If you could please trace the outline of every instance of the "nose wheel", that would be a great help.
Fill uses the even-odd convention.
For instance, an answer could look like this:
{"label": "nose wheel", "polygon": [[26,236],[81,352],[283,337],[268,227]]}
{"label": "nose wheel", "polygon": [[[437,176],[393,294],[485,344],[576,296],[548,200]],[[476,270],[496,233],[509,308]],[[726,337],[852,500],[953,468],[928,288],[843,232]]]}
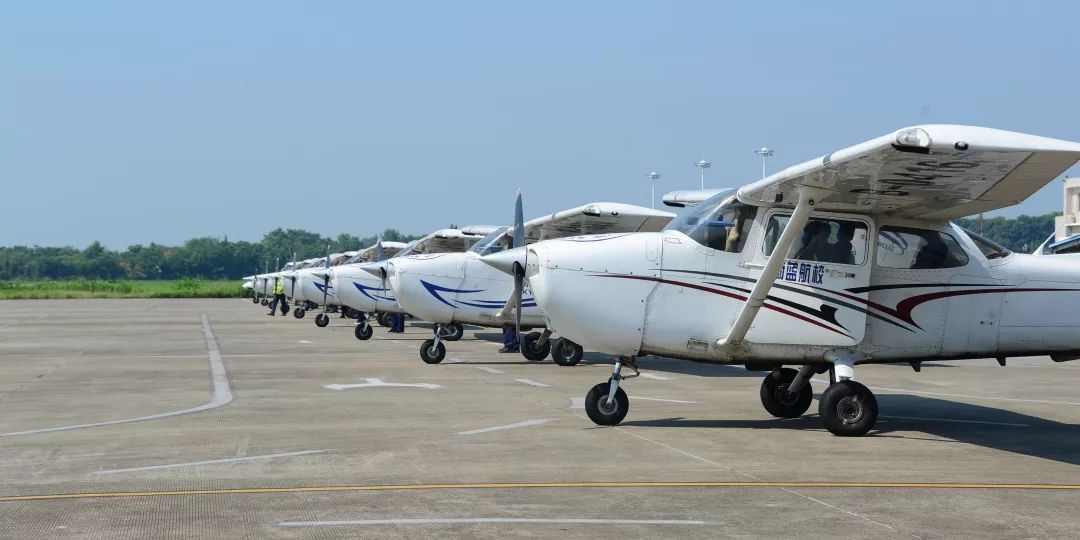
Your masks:
{"label": "nose wheel", "polygon": [[293,309],[293,316],[297,319],[303,319],[306,314],[306,310],[299,306]]}
{"label": "nose wheel", "polygon": [[260,302],[259,301],[260,305],[264,306],[268,306],[269,302],[267,298],[262,298]]}
{"label": "nose wheel", "polygon": [[330,320],[328,315],[325,313],[319,313],[315,318],[315,325],[320,328],[325,327],[329,324]]}
{"label": "nose wheel", "polygon": [[446,351],[445,347],[442,343],[435,340],[425,340],[421,346],[420,350],[420,354],[423,361],[428,364],[439,364],[445,357]]}
{"label": "nose wheel", "polygon": [[[624,357],[618,359],[614,362],[611,378],[606,382],[595,385],[587,394],[585,400],[586,413],[595,424],[606,426],[614,426],[619,424],[625,417],[629,409],[629,402],[626,392],[619,386],[622,380],[635,377],[640,374],[634,357]],[[633,370],[633,374],[625,376],[621,374],[623,364]]]}
{"label": "nose wheel", "polygon": [[357,339],[363,341],[369,340],[373,334],[373,330],[371,326],[365,322],[362,322],[355,327],[354,334]]}

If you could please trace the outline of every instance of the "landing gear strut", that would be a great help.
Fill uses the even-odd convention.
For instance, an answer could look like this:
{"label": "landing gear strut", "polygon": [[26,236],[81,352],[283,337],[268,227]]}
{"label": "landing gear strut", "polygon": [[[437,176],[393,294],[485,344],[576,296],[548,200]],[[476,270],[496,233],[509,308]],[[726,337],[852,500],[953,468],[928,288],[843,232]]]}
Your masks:
{"label": "landing gear strut", "polygon": [[[620,380],[636,377],[640,374],[634,357],[620,357],[613,363],[612,376],[607,382],[595,385],[588,393],[585,399],[585,407],[587,414],[592,421],[599,425],[614,426],[619,424],[625,417],[629,408],[629,401],[627,396],[620,386]],[[631,375],[624,376],[621,372],[623,363],[635,372]]]}

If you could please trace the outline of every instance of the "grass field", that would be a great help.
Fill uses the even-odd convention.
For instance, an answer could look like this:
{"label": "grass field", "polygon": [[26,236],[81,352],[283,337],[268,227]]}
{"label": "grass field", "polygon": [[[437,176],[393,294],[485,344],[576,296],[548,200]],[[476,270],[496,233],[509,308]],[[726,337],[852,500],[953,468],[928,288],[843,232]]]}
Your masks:
{"label": "grass field", "polygon": [[190,278],[184,278],[177,280],[121,280],[117,281],[91,280],[21,281],[0,281],[0,299],[71,299],[94,298],[218,298],[241,297],[244,293],[240,280],[202,280]]}

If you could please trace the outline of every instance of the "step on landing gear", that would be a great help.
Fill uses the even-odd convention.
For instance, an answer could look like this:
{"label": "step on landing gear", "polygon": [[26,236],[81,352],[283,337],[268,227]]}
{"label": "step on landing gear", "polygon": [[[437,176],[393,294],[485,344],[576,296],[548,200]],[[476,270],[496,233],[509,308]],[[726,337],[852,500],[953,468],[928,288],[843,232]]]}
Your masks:
{"label": "step on landing gear", "polygon": [[[629,401],[627,396],[620,386],[620,381],[626,379],[640,376],[635,357],[621,357],[615,360],[612,371],[612,377],[606,382],[595,385],[588,393],[585,399],[585,407],[587,414],[592,421],[598,425],[613,426],[618,425],[625,417],[629,408]],[[623,363],[634,371],[632,375],[622,375],[621,371]]]}

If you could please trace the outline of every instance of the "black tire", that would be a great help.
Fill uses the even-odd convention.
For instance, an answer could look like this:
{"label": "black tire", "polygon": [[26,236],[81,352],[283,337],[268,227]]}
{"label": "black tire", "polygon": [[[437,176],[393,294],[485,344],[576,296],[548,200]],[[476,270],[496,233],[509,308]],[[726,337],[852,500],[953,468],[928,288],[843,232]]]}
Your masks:
{"label": "black tire", "polygon": [[269,302],[270,301],[265,298],[263,298],[262,300],[261,298],[260,304],[263,306],[268,306]]}
{"label": "black tire", "polygon": [[445,346],[440,342],[436,347],[433,340],[425,340],[421,346],[420,351],[421,359],[428,364],[439,364],[445,357],[446,351]]}
{"label": "black tire", "polygon": [[355,327],[354,334],[358,340],[365,341],[371,338],[373,334],[373,329],[370,324],[359,325],[359,324]]}
{"label": "black tire", "polygon": [[446,341],[457,341],[462,338],[464,331],[463,326],[459,323],[451,323],[443,326],[447,334],[442,339]]}
{"label": "black tire", "polygon": [[763,406],[771,415],[781,418],[794,418],[803,415],[811,405],[813,398],[813,391],[809,382],[805,383],[802,389],[797,394],[792,394],[787,391],[788,386],[798,374],[797,370],[790,368],[783,368],[778,372],[774,371],[764,378],[760,388],[760,398]]}
{"label": "black tire", "polygon": [[598,384],[589,391],[585,399],[585,407],[587,414],[592,421],[598,425],[611,426],[618,425],[625,417],[629,408],[629,399],[621,387],[617,389],[615,396],[614,403],[606,403],[610,387],[610,381]]}
{"label": "black tire", "polygon": [[298,306],[298,307],[294,308],[293,312],[293,316],[297,319],[302,319],[306,315],[306,311],[303,308]]}
{"label": "black tire", "polygon": [[521,354],[527,359],[531,361],[542,361],[547,357],[551,349],[551,340],[546,340],[543,345],[536,345],[542,334],[539,332],[530,332],[521,339],[520,348]]}
{"label": "black tire", "polygon": [[822,395],[819,404],[819,413],[826,428],[833,434],[839,436],[862,436],[874,427],[878,414],[878,406],[875,397],[871,391],[860,383],[850,380],[841,380],[829,386]]}
{"label": "black tire", "polygon": [[315,325],[321,328],[326,327],[330,321],[329,316],[324,313],[319,313],[315,318]]}
{"label": "black tire", "polygon": [[259,299],[256,297],[252,297],[252,302],[255,304],[259,304]]}
{"label": "black tire", "polygon": [[557,365],[564,366],[573,366],[578,364],[583,356],[583,348],[579,345],[565,338],[560,338],[553,346],[551,352],[552,359]]}
{"label": "black tire", "polygon": [[385,327],[391,327],[392,323],[391,318],[392,314],[384,312],[378,312],[375,317],[376,320],[379,325]]}

